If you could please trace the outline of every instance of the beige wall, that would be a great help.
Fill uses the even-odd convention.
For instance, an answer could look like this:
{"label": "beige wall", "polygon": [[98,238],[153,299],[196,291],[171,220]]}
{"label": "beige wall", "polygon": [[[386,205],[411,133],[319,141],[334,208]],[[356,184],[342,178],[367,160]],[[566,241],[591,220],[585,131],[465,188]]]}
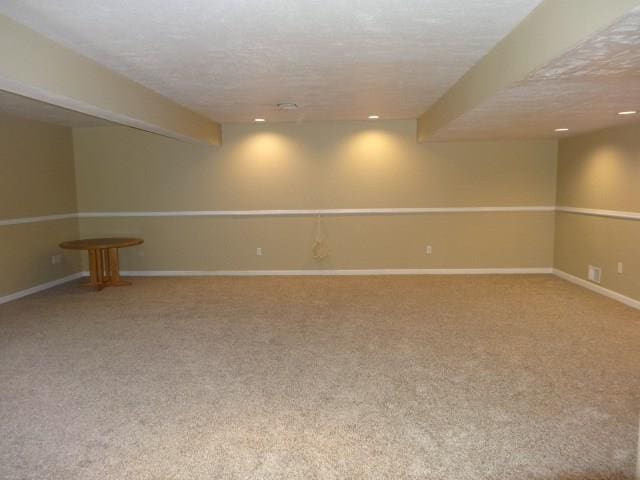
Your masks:
{"label": "beige wall", "polygon": [[415,140],[415,121],[391,121],[387,122],[352,122],[257,125],[225,125],[224,144],[221,148],[191,145],[124,127],[79,128],[74,130],[74,142],[77,165],[79,210],[84,211],[106,211],[347,208],[457,206],[553,205],[555,198],[555,165],[557,144],[553,142],[495,142],[418,145]]}
{"label": "beige wall", "polygon": [[[420,145],[415,142],[415,121],[387,121],[224,126],[224,145],[217,149],[187,144],[124,127],[76,128],[74,134],[79,211],[86,212],[306,209],[418,207],[549,206],[555,204],[556,142],[494,142]],[[316,219],[307,217],[197,218],[184,217],[81,219],[81,235],[128,234],[144,236],[145,246],[123,251],[123,268],[139,270],[229,270],[278,269],[551,267],[553,258],[554,212],[489,213],[406,215],[381,215],[326,217],[324,223],[330,255],[323,263],[312,260],[311,250]],[[433,255],[424,255],[425,244],[433,245]],[[263,248],[264,256],[255,256],[257,246]]]}
{"label": "beige wall", "polygon": [[[128,270],[247,270],[417,268],[542,268],[551,266],[553,255],[553,213],[476,213],[470,214],[339,216],[330,216],[323,219],[330,256],[322,261],[314,261],[311,250],[315,231],[315,217],[196,218],[81,219],[82,236],[101,236],[115,234],[143,236],[146,245],[122,251],[122,268]],[[433,245],[433,255],[425,255],[425,244]],[[263,248],[263,256],[256,256],[256,247]]]}
{"label": "beige wall", "polygon": [[76,192],[71,129],[4,115],[0,114],[0,219],[6,219],[76,212]]}
{"label": "beige wall", "polygon": [[[0,115],[0,220],[76,212],[76,194],[71,129]],[[66,276],[79,270],[78,256],[72,253],[64,254],[62,264],[51,265],[51,256],[60,253],[57,243],[63,240],[78,237],[78,228],[76,219],[68,219],[28,224],[0,225],[0,264],[2,268],[0,279],[0,297],[11,293]]]}
{"label": "beige wall", "polygon": [[[560,141],[558,164],[558,185],[557,202],[559,206],[621,211],[640,212],[640,123],[623,127],[609,129]],[[602,286],[640,300],[640,221],[591,216],[558,212],[556,223],[555,264],[556,268],[584,279],[589,264],[603,268]],[[617,262],[623,262],[623,274],[617,274]]]}

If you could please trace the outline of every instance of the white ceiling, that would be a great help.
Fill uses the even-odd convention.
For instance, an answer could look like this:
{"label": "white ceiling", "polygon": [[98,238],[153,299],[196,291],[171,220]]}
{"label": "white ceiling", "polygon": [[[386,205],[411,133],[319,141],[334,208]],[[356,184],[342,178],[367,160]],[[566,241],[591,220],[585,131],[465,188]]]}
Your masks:
{"label": "white ceiling", "polygon": [[[474,109],[469,111],[434,134],[431,140],[445,141],[450,140],[495,138],[498,132],[501,138],[534,138],[572,135],[615,125],[640,121],[640,115],[624,116],[616,115],[618,111],[635,110],[640,111],[640,6],[606,29],[595,34],[550,63],[529,74],[527,78],[507,88]],[[554,132],[554,128],[570,128],[569,132],[559,135]]]}
{"label": "white ceiling", "polygon": [[104,126],[113,124],[108,121],[66,109],[0,90],[0,114],[7,115],[39,121],[61,126],[69,127]]}
{"label": "white ceiling", "polygon": [[[541,0],[137,0],[1,0],[0,11],[16,20],[183,105],[221,122],[247,122],[260,115],[270,120],[317,120],[362,119],[372,112],[386,118],[417,118],[538,5]],[[275,110],[277,102],[297,102],[301,107],[293,113]]]}

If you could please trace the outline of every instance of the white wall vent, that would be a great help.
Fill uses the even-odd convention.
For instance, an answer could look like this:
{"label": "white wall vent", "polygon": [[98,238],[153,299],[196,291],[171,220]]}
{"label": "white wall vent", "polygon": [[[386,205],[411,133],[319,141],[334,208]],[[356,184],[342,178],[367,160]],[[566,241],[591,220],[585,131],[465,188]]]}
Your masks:
{"label": "white wall vent", "polygon": [[589,265],[588,270],[588,279],[593,282],[599,284],[601,283],[601,279],[602,271],[600,267],[596,267],[592,265]]}

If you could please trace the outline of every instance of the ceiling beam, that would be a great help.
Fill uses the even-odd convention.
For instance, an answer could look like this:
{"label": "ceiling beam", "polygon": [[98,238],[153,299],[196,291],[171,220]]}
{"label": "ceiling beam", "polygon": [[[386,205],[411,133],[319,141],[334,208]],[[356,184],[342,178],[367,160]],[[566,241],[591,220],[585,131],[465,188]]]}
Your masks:
{"label": "ceiling beam", "polygon": [[222,138],[220,124],[186,108],[135,82],[104,67],[95,62],[56,43],[5,16],[0,14],[0,89],[103,119],[185,141],[220,146]]}
{"label": "ceiling beam", "polygon": [[619,18],[640,4],[640,0],[545,0],[478,63],[473,67],[449,90],[432,106],[418,118],[418,142],[428,141],[432,134],[510,85],[526,78],[529,73],[543,66],[572,48],[591,35],[607,27]]}

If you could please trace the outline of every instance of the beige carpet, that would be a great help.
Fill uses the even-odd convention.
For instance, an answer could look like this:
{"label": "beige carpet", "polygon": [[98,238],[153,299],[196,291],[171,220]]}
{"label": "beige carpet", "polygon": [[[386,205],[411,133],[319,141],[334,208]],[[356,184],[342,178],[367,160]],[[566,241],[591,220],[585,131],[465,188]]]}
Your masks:
{"label": "beige carpet", "polygon": [[510,479],[563,480],[632,479],[635,469],[640,398],[640,312],[549,276],[494,276],[486,277],[370,277],[137,279],[132,287],[93,293],[71,284],[0,307],[0,479],[12,479],[416,479],[445,480]]}

